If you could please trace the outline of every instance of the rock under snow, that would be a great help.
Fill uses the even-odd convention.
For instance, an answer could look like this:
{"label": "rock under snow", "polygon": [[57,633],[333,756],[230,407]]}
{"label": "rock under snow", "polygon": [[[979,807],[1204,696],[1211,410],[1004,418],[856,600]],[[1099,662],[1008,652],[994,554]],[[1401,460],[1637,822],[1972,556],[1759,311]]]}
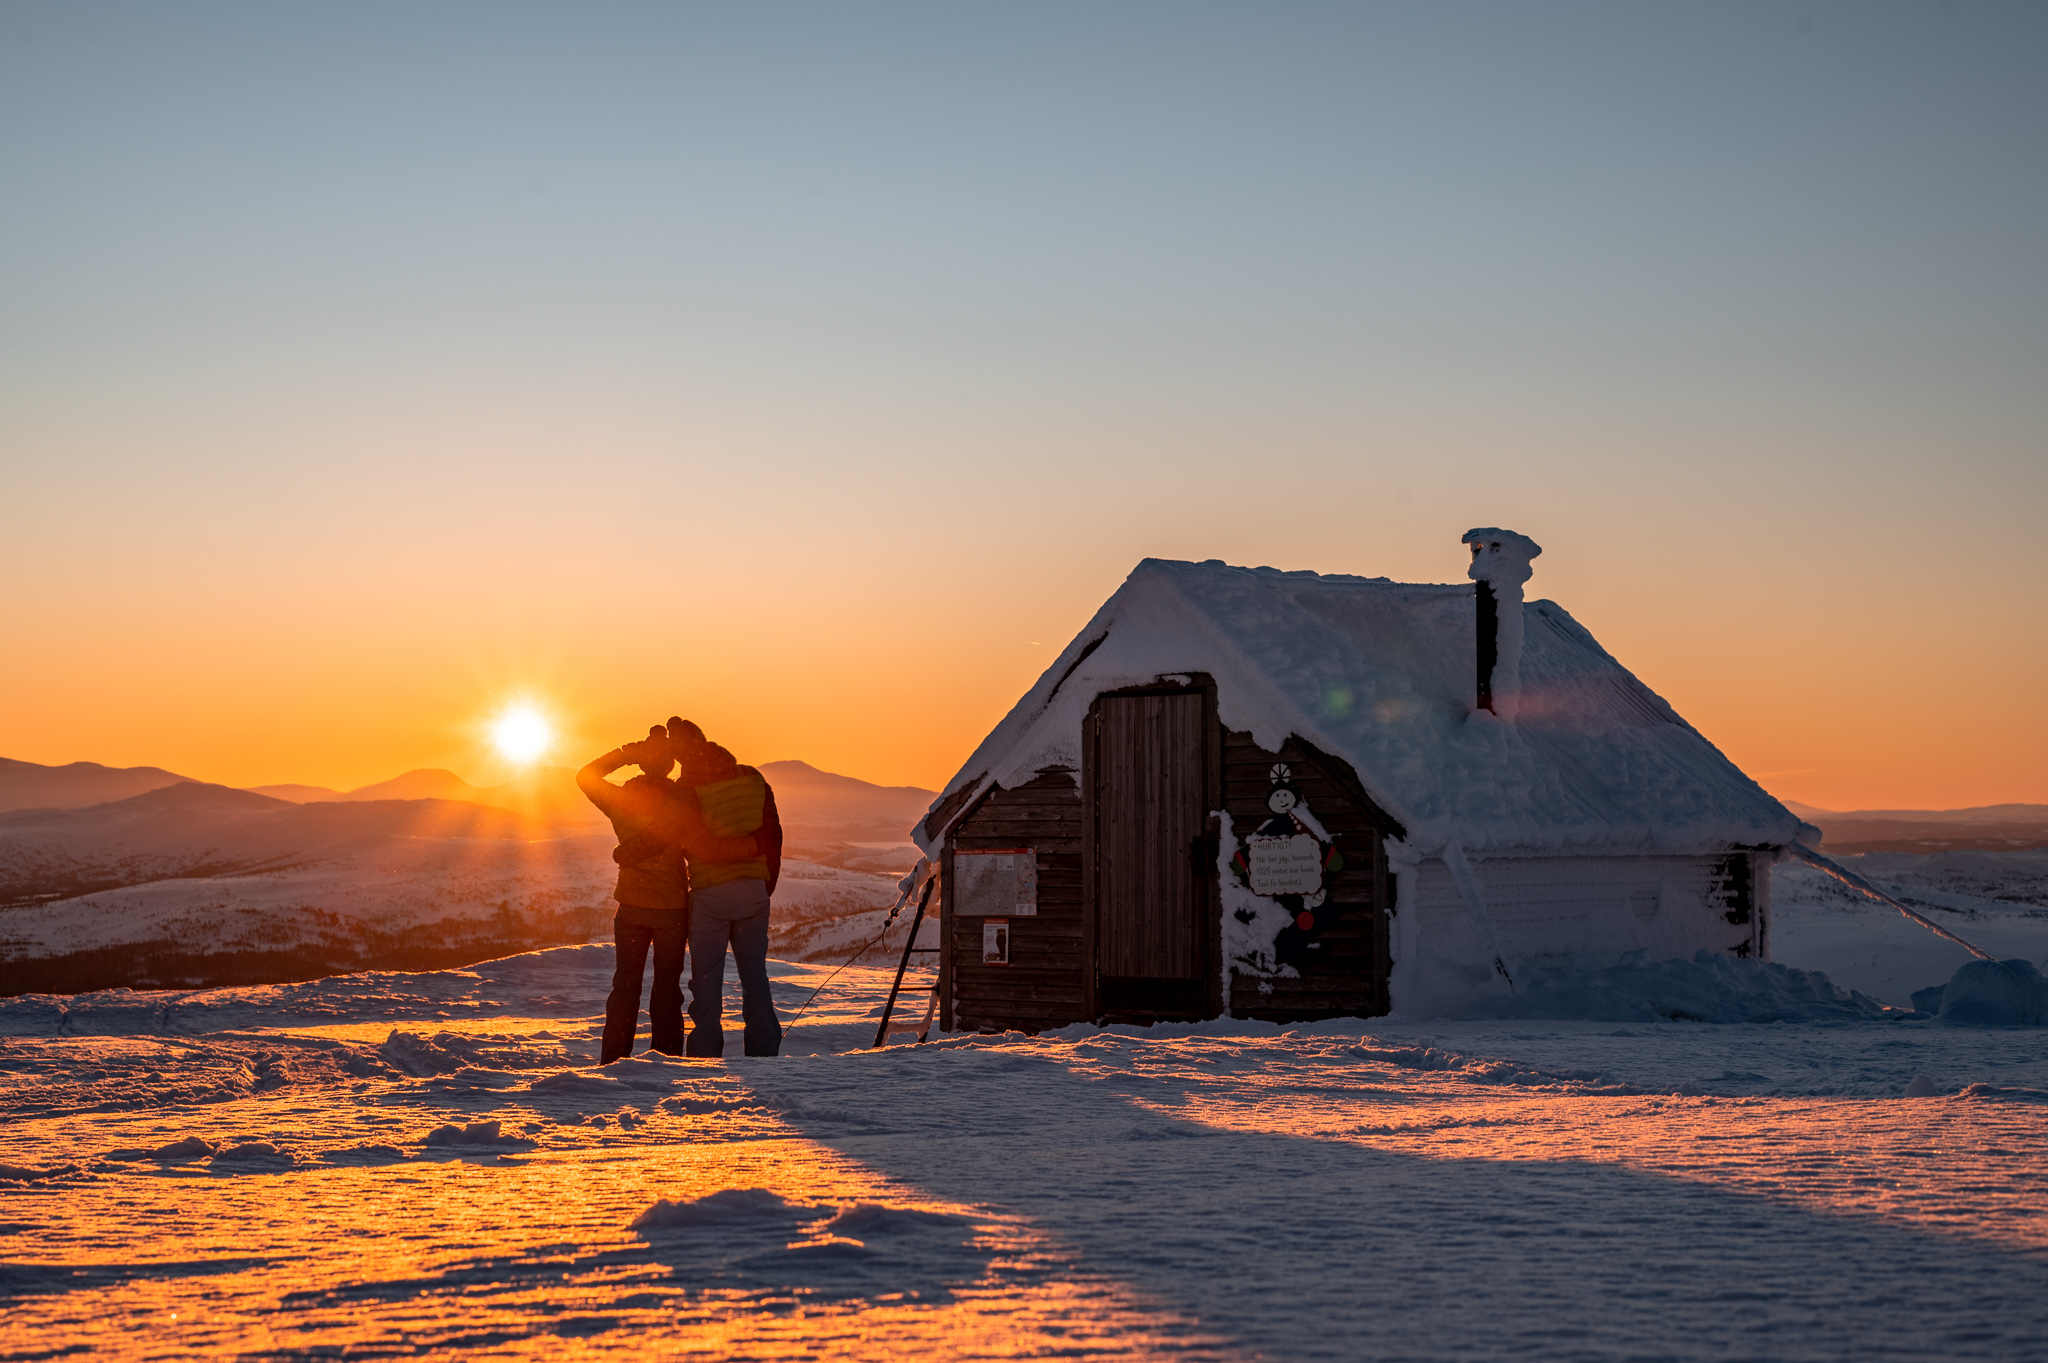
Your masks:
{"label": "rock under snow", "polygon": [[2048,1023],[2048,981],[2033,962],[2022,958],[2002,961],[1974,960],[1960,967],[1942,991],[1939,1018],[1942,1022],[1984,1026],[2011,1025],[2040,1026]]}

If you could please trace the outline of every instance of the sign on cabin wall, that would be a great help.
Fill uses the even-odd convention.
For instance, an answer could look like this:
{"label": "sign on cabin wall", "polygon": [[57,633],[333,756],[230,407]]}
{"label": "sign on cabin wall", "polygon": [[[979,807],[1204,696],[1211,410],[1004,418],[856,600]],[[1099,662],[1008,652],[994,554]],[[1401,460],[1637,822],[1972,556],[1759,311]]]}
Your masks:
{"label": "sign on cabin wall", "polygon": [[953,869],[953,905],[955,914],[969,916],[1037,916],[1037,869],[1034,849],[1026,847],[994,850],[955,850]]}
{"label": "sign on cabin wall", "polygon": [[1223,885],[1225,954],[1237,971],[1260,976],[1292,976],[1317,965],[1322,949],[1321,930],[1346,907],[1327,900],[1326,878],[1342,870],[1345,863],[1294,786],[1288,764],[1273,765],[1267,802],[1269,816],[1248,833],[1228,861],[1237,881]]}
{"label": "sign on cabin wall", "polygon": [[1258,895],[1316,895],[1323,890],[1323,850],[1313,835],[1303,832],[1285,836],[1276,836],[1254,833],[1247,840],[1245,850],[1250,888]]}
{"label": "sign on cabin wall", "polygon": [[984,922],[983,964],[1009,964],[1009,947],[1010,925],[1006,919],[989,919]]}

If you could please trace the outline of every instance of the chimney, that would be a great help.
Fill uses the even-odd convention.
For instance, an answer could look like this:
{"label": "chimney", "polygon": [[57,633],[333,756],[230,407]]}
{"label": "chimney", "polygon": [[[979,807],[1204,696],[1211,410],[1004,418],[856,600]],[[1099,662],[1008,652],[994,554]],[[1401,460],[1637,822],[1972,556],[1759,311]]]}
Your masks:
{"label": "chimney", "polygon": [[1520,690],[1519,671],[1523,638],[1523,586],[1532,574],[1531,560],[1543,551],[1533,540],[1512,531],[1489,527],[1471,529],[1462,537],[1473,555],[1467,575],[1476,582],[1476,706],[1508,720],[1515,717]]}

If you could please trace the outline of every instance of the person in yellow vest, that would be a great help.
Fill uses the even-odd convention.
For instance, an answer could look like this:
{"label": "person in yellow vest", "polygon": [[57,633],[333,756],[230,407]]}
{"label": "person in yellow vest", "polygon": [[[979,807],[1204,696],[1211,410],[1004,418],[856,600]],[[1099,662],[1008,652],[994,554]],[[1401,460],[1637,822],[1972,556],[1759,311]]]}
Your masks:
{"label": "person in yellow vest", "polygon": [[[683,767],[677,785],[714,839],[753,838],[756,855],[721,859],[693,856],[688,860],[691,891],[690,940],[691,968],[687,1056],[713,1058],[723,1056],[722,995],[726,952],[730,946],[742,988],[743,1042],[746,1056],[778,1055],[782,1031],[774,1006],[766,965],[771,894],[779,875],[783,837],[772,789],[757,768],[739,765],[728,750],[706,739],[696,724],[672,717],[666,731]],[[619,860],[673,846],[678,829],[665,823],[619,849]]]}
{"label": "person in yellow vest", "polygon": [[[615,971],[608,999],[599,1063],[608,1064],[631,1053],[639,1012],[642,973],[652,947],[654,978],[649,1001],[650,1049],[672,1055],[684,1054],[682,975],[690,924],[689,859],[693,854],[707,863],[758,856],[759,844],[750,836],[722,840],[711,835],[690,800],[682,798],[668,775],[676,766],[673,746],[659,727],[647,739],[625,744],[590,762],[577,773],[578,788],[611,820],[622,849],[659,827],[669,835],[663,846],[644,856],[621,858],[615,891]],[[640,766],[642,773],[617,786],[605,778],[628,764]]]}

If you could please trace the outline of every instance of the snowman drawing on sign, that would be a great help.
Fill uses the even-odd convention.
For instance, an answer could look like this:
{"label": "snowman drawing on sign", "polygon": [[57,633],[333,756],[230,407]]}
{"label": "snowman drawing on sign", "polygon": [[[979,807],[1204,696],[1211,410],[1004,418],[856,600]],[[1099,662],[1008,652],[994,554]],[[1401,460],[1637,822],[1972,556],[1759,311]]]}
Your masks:
{"label": "snowman drawing on sign", "polygon": [[[1275,763],[1269,772],[1268,817],[1247,836],[1244,847],[1233,857],[1233,867],[1252,892],[1268,897],[1287,913],[1288,922],[1275,937],[1274,958],[1298,969],[1319,959],[1321,930],[1336,913],[1336,906],[1327,905],[1326,878],[1343,869],[1343,855],[1301,816],[1308,811],[1287,763]],[[1240,909],[1240,921],[1251,922],[1253,916]]]}

